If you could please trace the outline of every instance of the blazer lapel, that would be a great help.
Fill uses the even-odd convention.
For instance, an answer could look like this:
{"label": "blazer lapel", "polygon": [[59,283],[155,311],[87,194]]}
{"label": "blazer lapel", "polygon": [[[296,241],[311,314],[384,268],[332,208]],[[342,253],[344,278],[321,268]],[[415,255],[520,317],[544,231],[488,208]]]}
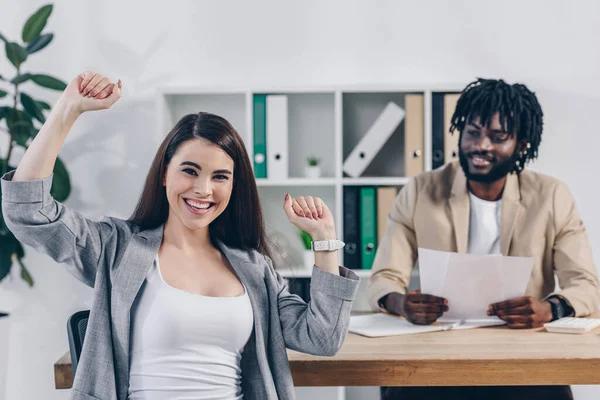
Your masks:
{"label": "blazer lapel", "polygon": [[518,177],[516,174],[508,174],[502,198],[501,224],[500,245],[502,255],[506,256],[509,254],[510,246],[515,227],[522,208],[520,201],[520,191]]}
{"label": "blazer lapel", "polygon": [[467,182],[465,175],[461,168],[457,168],[455,174],[451,190],[451,194],[449,202],[451,211],[455,235],[456,247],[458,253],[466,253],[468,237],[470,204],[468,195]]}
{"label": "blazer lapel", "polygon": [[261,317],[262,305],[258,296],[265,290],[265,285],[264,280],[257,272],[259,267],[253,264],[248,257],[248,253],[242,250],[232,249],[228,247],[220,241],[216,241],[217,245],[227,259],[245,287],[248,293],[252,308],[255,320],[255,326],[262,324]]}
{"label": "blazer lapel", "polygon": [[[266,350],[267,346],[269,310],[269,304],[266,303],[268,296],[265,281],[263,274],[259,273],[263,269],[263,265],[256,265],[256,263],[249,259],[248,252],[227,247],[224,243],[217,241],[217,245],[221,250],[244,285],[247,291],[253,312],[254,324],[253,334],[249,340],[255,339],[251,346],[247,346],[243,352],[242,363],[249,362],[254,363],[253,357],[258,359],[258,364],[263,383],[267,385],[266,379],[271,376],[269,366],[263,362],[267,357]],[[247,354],[247,350],[253,350],[255,353],[255,357],[251,355],[249,360],[243,356]]]}
{"label": "blazer lapel", "polygon": [[[117,340],[113,339],[115,355],[115,363],[120,374],[117,378],[120,388],[124,390],[128,387],[130,329],[130,322],[131,308],[138,293],[158,252],[163,236],[163,225],[156,228],[133,234],[113,283],[111,310],[114,322],[114,328]],[[125,398],[126,393],[119,393],[120,398]]]}

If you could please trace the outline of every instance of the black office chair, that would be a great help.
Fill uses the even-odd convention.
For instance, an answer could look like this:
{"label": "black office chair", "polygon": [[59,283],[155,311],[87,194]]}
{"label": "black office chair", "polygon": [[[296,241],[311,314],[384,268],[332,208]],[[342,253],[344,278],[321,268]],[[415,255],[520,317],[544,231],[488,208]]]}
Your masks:
{"label": "black office chair", "polygon": [[67,329],[72,366],[73,378],[75,375],[77,366],[81,353],[86,332],[90,312],[88,309],[74,313],[68,320],[67,325]]}

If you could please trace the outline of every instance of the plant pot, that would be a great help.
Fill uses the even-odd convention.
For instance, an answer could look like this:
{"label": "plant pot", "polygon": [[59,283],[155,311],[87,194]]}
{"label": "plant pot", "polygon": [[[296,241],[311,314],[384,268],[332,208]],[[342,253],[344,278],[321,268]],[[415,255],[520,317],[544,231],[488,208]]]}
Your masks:
{"label": "plant pot", "polygon": [[312,250],[304,250],[303,259],[304,257],[304,268],[310,270],[314,267],[315,260],[314,253]]}
{"label": "plant pot", "polygon": [[305,169],[305,177],[308,178],[315,179],[320,177],[321,175],[321,171],[320,166],[306,166]]}
{"label": "plant pot", "polygon": [[9,347],[10,331],[10,319],[8,314],[0,312],[0,397],[4,398],[2,397],[6,394],[2,391],[7,387],[7,377],[8,365],[9,353],[10,345]]}

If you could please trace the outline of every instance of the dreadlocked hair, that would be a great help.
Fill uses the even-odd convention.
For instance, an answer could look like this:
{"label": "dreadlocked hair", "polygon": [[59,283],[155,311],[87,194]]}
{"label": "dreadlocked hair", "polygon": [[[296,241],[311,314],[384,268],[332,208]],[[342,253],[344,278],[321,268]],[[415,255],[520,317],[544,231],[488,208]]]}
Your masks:
{"label": "dreadlocked hair", "polygon": [[502,80],[484,79],[480,78],[465,87],[460,96],[454,113],[451,120],[451,132],[457,130],[462,135],[465,126],[478,117],[482,126],[488,127],[494,114],[499,113],[500,122],[507,132],[517,132],[517,138],[518,142],[524,139],[527,144],[525,150],[518,155],[515,172],[519,173],[527,162],[537,159],[543,126],[543,112],[535,94],[522,84],[508,84]]}

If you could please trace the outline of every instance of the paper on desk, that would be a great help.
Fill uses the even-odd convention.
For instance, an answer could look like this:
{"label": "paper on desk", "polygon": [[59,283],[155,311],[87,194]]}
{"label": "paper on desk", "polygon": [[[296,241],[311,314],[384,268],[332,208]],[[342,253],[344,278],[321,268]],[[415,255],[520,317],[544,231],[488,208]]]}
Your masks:
{"label": "paper on desk", "polygon": [[448,330],[460,325],[460,322],[439,323],[430,325],[416,325],[411,323],[404,318],[385,313],[378,313],[374,314],[351,316],[349,331],[363,336],[372,337],[377,337],[412,334]]}
{"label": "paper on desk", "polygon": [[523,296],[528,282],[535,259],[531,257],[509,257],[498,255],[476,255],[437,251],[419,248],[419,268],[422,292],[446,298],[449,304],[449,311],[444,314],[444,318],[449,319],[470,320],[475,319],[493,321],[499,321],[498,317],[487,317],[486,312],[489,304]]}

